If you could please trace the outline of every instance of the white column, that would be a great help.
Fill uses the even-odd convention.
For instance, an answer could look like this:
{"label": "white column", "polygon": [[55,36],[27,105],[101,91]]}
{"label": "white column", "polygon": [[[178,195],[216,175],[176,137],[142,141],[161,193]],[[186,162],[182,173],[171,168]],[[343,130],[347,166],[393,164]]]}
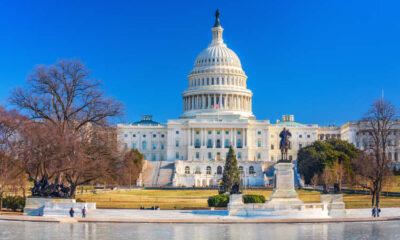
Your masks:
{"label": "white column", "polygon": [[224,148],[225,148],[225,130],[223,129],[221,129],[222,138],[221,147]]}
{"label": "white column", "polygon": [[[187,133],[187,145],[190,146],[190,129],[188,126]],[[173,144],[175,144],[174,142]]]}
{"label": "white column", "polygon": [[234,133],[233,146],[236,147],[236,128],[232,129],[234,130],[233,135]]}
{"label": "white column", "polygon": [[222,94],[219,94],[219,108],[222,108]]}
{"label": "white column", "polygon": [[200,146],[203,146],[204,144],[204,130],[202,127],[200,130],[201,135],[200,140]]}
{"label": "white column", "polygon": [[246,147],[247,139],[247,133],[246,135],[247,131],[246,132],[247,128],[243,128],[243,138],[244,136],[243,142],[243,146]]}
{"label": "white column", "polygon": [[191,134],[192,132],[191,146],[195,145],[194,144],[194,128],[192,128]]}
{"label": "white column", "polygon": [[215,109],[216,103],[217,102],[216,99],[216,94],[214,94],[214,97],[213,102],[214,100],[213,105],[213,109]]}
{"label": "white column", "polygon": [[208,110],[210,107],[210,96],[208,93],[207,98],[208,100],[207,105]]}
{"label": "white column", "polygon": [[216,133],[216,130],[217,129],[213,128],[213,148],[217,147],[216,146],[215,139],[216,141],[216,135],[215,137]]}
{"label": "white column", "polygon": [[250,104],[249,102],[250,106],[250,112],[252,112],[252,105],[251,96],[250,98]]}

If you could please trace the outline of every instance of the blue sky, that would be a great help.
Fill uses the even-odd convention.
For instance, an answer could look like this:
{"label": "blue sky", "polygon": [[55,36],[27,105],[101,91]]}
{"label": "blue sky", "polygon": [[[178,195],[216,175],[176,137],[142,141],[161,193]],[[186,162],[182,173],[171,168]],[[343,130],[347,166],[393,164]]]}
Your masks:
{"label": "blue sky", "polygon": [[210,42],[215,9],[219,8],[225,43],[236,52],[248,77],[248,88],[253,91],[253,111],[258,119],[270,119],[272,123],[283,114],[294,114],[297,122],[327,125],[333,123],[340,124],[361,118],[373,100],[379,97],[383,88],[385,97],[400,108],[400,1],[355,1],[349,0],[323,1],[319,0],[265,1],[103,1],[23,1],[1,0],[0,5],[0,104],[6,104],[11,88],[24,84],[27,75],[38,64],[52,64],[63,58],[73,58],[82,60],[92,72],[93,77],[101,80],[107,93],[125,104],[126,112],[122,122],[136,122],[142,114],[153,114],[155,120],[164,122],[168,119],[178,118],[182,111],[181,93],[188,85],[187,78],[196,57]]}

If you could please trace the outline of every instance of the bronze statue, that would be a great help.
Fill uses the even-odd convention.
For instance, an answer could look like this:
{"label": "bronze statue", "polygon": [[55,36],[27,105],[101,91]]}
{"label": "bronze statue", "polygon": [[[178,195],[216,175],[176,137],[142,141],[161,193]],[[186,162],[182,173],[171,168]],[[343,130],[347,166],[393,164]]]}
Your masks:
{"label": "bronze statue", "polygon": [[215,18],[216,16],[214,27],[219,27],[220,26],[219,17],[219,10],[217,9],[215,13]]}
{"label": "bronze statue", "polygon": [[232,186],[232,188],[230,194],[241,194],[240,190],[240,186],[239,184],[235,182]]}
{"label": "bronze statue", "polygon": [[290,142],[289,137],[290,139],[291,135],[290,131],[285,128],[280,132],[279,137],[281,138],[280,142],[280,146],[279,146],[281,151],[282,159],[281,158],[280,162],[291,162],[291,160],[288,160],[288,151],[290,148]]}
{"label": "bronze statue", "polygon": [[49,184],[48,177],[45,173],[39,181],[34,181],[34,187],[30,189],[32,193],[31,197],[40,197],[61,198],[68,198],[71,189],[63,184],[63,183],[59,184],[57,180],[55,184]]}

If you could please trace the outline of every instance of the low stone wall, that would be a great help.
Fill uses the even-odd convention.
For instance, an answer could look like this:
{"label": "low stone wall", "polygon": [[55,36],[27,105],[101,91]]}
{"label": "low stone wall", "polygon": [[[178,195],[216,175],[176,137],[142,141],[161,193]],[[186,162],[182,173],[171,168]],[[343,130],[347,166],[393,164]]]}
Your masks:
{"label": "low stone wall", "polygon": [[74,210],[76,215],[81,215],[81,211],[85,206],[88,211],[96,209],[96,203],[92,203],[78,202],[74,199],[47,198],[37,198],[31,197],[26,199],[26,202],[24,210],[24,215],[39,216],[58,216],[62,217],[65,216],[69,216],[69,212],[72,207]]}

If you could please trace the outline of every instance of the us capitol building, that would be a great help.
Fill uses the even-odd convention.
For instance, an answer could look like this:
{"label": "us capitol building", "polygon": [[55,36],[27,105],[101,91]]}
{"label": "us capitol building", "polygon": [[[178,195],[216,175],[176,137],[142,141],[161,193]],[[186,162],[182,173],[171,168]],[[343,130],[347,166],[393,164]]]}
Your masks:
{"label": "us capitol building", "polygon": [[[166,124],[156,123],[149,114],[142,116],[142,120],[134,123],[117,125],[118,140],[122,149],[137,149],[144,155],[150,169],[146,172],[151,175],[138,180],[138,185],[162,185],[194,187],[203,187],[216,186],[218,181],[222,177],[223,165],[231,144],[234,148],[239,164],[239,168],[242,173],[242,183],[246,185],[261,186],[272,183],[266,173],[271,166],[281,158],[279,146],[279,134],[283,128],[289,129],[292,135],[288,158],[296,161],[298,150],[317,140],[325,140],[331,138],[340,138],[348,141],[360,148],[366,147],[362,135],[356,122],[348,122],[341,126],[334,126],[322,127],[315,124],[303,124],[296,122],[293,115],[284,115],[281,120],[272,123],[268,120],[256,120],[255,116],[252,111],[252,91],[247,88],[247,77],[242,68],[239,57],[223,42],[223,29],[220,24],[219,15],[217,11],[215,23],[212,29],[212,39],[208,47],[199,54],[195,60],[193,69],[188,77],[188,87],[183,93],[183,112],[179,119],[169,120]],[[397,163],[399,149],[397,140],[391,150],[390,157]],[[162,173],[164,168],[168,170],[166,174]]]}

